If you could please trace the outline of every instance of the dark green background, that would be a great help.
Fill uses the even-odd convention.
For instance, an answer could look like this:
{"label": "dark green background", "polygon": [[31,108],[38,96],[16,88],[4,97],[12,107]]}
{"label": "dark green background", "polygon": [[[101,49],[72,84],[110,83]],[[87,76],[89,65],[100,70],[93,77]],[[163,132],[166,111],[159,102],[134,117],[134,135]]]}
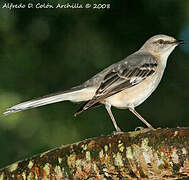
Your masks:
{"label": "dark green background", "polygon": [[[113,2],[109,1],[96,1],[98,3],[107,3],[111,5],[110,9],[51,9],[16,9],[10,10],[0,8],[0,113],[4,112],[6,108],[23,101],[50,93],[67,89],[83,82],[104,68],[113,63],[122,59],[135,51],[150,37],[156,34],[165,34],[173,36],[178,39],[185,39],[186,45],[177,48],[170,56],[166,70],[163,79],[155,92],[140,106],[136,109],[155,127],[166,127],[189,126],[188,118],[189,90],[189,1],[185,0],[139,0],[135,1],[123,0],[117,0]],[[98,136],[102,134],[110,134],[114,129],[112,122],[103,106],[86,112],[75,118],[73,116],[74,112],[81,106],[78,104],[73,104],[69,102],[63,102],[42,107],[35,109],[22,112],[0,118],[0,167],[2,167],[16,161],[50,149],[61,145],[76,142],[91,137]],[[131,131],[140,126],[145,126],[136,117],[127,110],[120,110],[112,108],[114,114],[120,127],[125,131]],[[79,1],[83,6],[87,3],[93,4],[94,1],[84,1]],[[56,6],[57,2],[48,0],[50,1],[44,1]],[[1,8],[6,1],[1,1],[0,6]],[[77,1],[69,1],[71,5]],[[61,1],[60,3],[64,4],[68,1]],[[17,4],[22,1],[13,1]],[[37,4],[31,0],[30,3]]]}

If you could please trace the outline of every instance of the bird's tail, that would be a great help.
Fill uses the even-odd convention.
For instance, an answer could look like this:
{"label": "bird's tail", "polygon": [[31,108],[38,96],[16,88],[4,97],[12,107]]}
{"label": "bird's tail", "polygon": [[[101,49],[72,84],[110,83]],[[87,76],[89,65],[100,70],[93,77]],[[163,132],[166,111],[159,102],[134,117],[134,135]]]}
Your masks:
{"label": "bird's tail", "polygon": [[28,109],[29,109],[45,105],[54,103],[68,100],[70,101],[77,102],[86,101],[92,98],[95,92],[95,89],[93,88],[78,86],[69,90],[58,93],[52,94],[35,99],[28,101],[15,105],[10,108],[7,109],[3,114],[3,115],[7,115],[13,113],[14,113]]}

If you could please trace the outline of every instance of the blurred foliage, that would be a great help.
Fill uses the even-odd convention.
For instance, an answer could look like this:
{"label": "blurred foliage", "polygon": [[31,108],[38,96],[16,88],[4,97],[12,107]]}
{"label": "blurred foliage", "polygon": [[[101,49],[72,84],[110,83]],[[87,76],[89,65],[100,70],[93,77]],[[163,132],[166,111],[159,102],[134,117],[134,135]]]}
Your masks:
{"label": "blurred foliage", "polygon": [[[111,9],[26,9],[0,9],[0,70],[1,74],[0,79],[1,84],[0,89],[0,112],[2,113],[7,108],[17,103],[54,92],[67,89],[83,82],[99,71],[111,64],[127,56],[137,50],[147,39],[153,35],[162,33],[167,34],[186,41],[185,45],[176,49],[171,55],[169,59],[168,66],[163,79],[159,87],[145,103],[136,109],[155,127],[165,127],[188,126],[189,83],[189,64],[188,60],[189,56],[189,32],[189,1],[179,0],[157,0],[153,1],[149,0],[141,0],[135,1],[123,0],[125,1],[117,0],[113,2],[109,1],[98,1],[98,3],[110,3]],[[64,144],[72,143],[90,137],[111,133],[114,129],[111,121],[104,107],[96,108],[82,114],[75,119],[72,114],[81,106],[78,104],[73,104],[69,102],[63,102],[18,113],[8,116],[0,118],[0,168],[15,161],[47,150],[54,147]],[[126,110],[119,110],[112,108],[120,127],[125,131],[132,131],[138,126],[145,126],[132,114]],[[51,0],[42,2],[57,4],[60,1],[54,1]],[[29,1],[22,1],[22,3],[37,3],[33,0]],[[90,3],[95,2],[83,0],[80,4]],[[5,1],[1,1],[0,6],[2,7]],[[61,1],[61,4],[68,3],[68,1]],[[20,1],[10,1],[14,3],[20,3]],[[75,3],[75,1],[69,1],[69,3]]]}

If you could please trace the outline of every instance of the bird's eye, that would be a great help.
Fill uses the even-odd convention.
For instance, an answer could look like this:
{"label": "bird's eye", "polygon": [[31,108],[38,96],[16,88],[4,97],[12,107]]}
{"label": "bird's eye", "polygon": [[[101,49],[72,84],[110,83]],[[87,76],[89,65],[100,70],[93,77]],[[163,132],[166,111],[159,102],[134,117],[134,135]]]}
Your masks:
{"label": "bird's eye", "polygon": [[166,42],[162,39],[159,39],[157,42],[160,44],[164,44]]}

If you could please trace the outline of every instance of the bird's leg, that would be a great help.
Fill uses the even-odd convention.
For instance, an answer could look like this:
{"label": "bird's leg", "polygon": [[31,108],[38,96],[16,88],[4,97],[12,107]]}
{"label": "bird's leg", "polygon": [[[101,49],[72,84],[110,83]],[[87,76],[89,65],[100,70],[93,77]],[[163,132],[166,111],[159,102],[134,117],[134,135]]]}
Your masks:
{"label": "bird's leg", "polygon": [[151,126],[152,125],[148,123],[137,111],[133,108],[129,107],[129,110],[139,118],[142,122],[148,126],[148,128],[153,129],[155,129]]}
{"label": "bird's leg", "polygon": [[117,132],[121,132],[121,130],[118,126],[114,117],[111,111],[111,105],[109,103],[105,103],[106,110],[108,111],[109,116],[110,116],[115,128]]}

